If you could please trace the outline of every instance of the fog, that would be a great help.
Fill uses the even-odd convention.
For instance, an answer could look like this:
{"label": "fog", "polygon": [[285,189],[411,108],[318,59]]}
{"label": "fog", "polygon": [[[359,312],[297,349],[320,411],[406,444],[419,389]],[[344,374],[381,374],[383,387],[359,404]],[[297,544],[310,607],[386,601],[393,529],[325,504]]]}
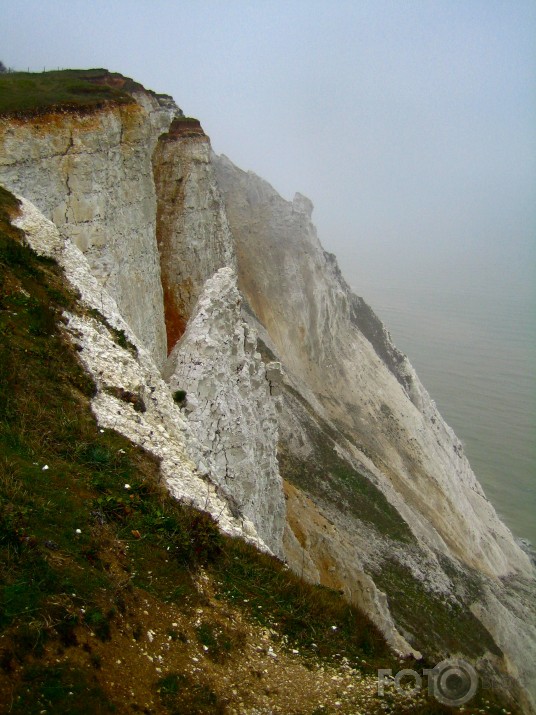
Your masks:
{"label": "fog", "polygon": [[199,117],[217,152],[225,153],[237,164],[264,177],[288,199],[298,190],[310,197],[315,205],[314,219],[324,246],[337,254],[347,279],[357,290],[368,285],[395,287],[442,284],[461,289],[515,289],[528,298],[534,284],[536,220],[536,4],[530,0],[446,0],[319,2],[312,0],[271,1],[183,2],[115,0],[86,2],[3,0],[0,31],[1,61],[17,69],[103,67],[129,75],[156,91],[171,93],[186,114]]}

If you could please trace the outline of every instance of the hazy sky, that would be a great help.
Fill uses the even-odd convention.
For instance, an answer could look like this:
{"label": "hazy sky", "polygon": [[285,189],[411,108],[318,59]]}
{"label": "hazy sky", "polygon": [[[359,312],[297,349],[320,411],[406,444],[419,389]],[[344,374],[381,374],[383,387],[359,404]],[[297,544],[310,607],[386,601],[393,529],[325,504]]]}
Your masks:
{"label": "hazy sky", "polygon": [[526,296],[536,282],[536,2],[530,0],[364,0],[321,2],[313,0],[193,0],[189,1],[142,0],[0,0],[0,60],[12,68],[36,70],[73,67],[104,67],[131,76],[156,91],[172,94],[186,114],[199,117],[217,152],[227,154],[235,163],[264,177],[288,199],[298,190],[310,197],[315,205],[314,218],[324,247],[337,253],[346,278],[361,293],[367,285],[409,286],[437,281],[463,290],[473,285],[513,289]]}

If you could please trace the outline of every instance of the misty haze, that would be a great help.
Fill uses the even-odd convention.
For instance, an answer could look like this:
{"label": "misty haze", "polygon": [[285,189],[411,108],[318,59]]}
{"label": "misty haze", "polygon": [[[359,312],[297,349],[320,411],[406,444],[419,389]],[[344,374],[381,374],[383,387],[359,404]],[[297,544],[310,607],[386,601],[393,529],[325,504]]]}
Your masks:
{"label": "misty haze", "polygon": [[[536,715],[536,4],[532,1],[337,0],[153,2],[4,0],[0,27],[0,557],[0,707],[10,699],[10,712],[128,712],[255,713],[385,712],[418,715],[456,710]],[[393,690],[386,702],[378,674],[415,674],[415,693]]]}

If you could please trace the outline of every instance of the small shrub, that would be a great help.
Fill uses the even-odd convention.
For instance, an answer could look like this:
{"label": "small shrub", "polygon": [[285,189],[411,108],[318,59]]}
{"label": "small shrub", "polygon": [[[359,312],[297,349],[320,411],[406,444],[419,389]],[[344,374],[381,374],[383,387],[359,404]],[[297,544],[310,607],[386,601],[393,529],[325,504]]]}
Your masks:
{"label": "small shrub", "polygon": [[94,513],[102,523],[109,521],[123,521],[133,513],[129,500],[118,497],[114,495],[108,495],[100,497],[94,501]]}
{"label": "small shrub", "polygon": [[0,241],[0,262],[6,266],[11,267],[19,267],[28,265],[28,249],[16,241],[4,239]]}
{"label": "small shrub", "polygon": [[44,653],[45,645],[48,640],[48,632],[38,624],[34,623],[22,627],[18,629],[17,638],[15,645],[14,652],[17,659],[22,664],[29,655],[35,658],[41,658]]}
{"label": "small shrub", "polygon": [[63,617],[55,626],[55,630],[63,646],[68,647],[73,647],[79,644],[76,635],[75,630],[79,623],[79,619],[78,615],[66,613]]}
{"label": "small shrub", "polygon": [[215,561],[222,551],[223,539],[222,535],[218,528],[217,523],[210,514],[203,512],[197,512],[192,509],[190,513],[190,517],[188,525],[194,557],[197,562],[205,564]]}
{"label": "small shrub", "polygon": [[187,394],[185,390],[179,389],[181,390],[178,390],[174,391],[172,397],[176,404],[181,405],[184,403]]}
{"label": "small shrub", "polygon": [[119,346],[125,350],[129,351],[136,358],[138,353],[136,346],[128,339],[124,330],[120,330],[116,329],[111,326],[106,322],[107,327],[112,333],[114,337],[115,341]]}
{"label": "small shrub", "polygon": [[215,520],[207,513],[197,511],[171,501],[166,504],[162,504],[157,507],[140,502],[140,508],[145,510],[142,520],[141,530],[145,533],[151,534],[164,548],[182,564],[187,565],[207,564],[218,558],[222,548],[223,538]]}

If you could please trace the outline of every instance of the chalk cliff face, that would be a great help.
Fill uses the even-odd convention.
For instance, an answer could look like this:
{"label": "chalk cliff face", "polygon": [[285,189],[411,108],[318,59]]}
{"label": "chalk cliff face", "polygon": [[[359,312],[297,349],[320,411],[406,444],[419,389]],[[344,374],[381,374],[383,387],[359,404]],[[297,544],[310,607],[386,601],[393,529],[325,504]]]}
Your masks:
{"label": "chalk cliff face", "polygon": [[80,294],[80,301],[87,312],[84,316],[64,312],[66,333],[77,346],[81,361],[97,385],[97,393],[92,401],[92,409],[101,427],[117,431],[161,460],[161,471],[172,495],[212,514],[226,533],[247,539],[263,550],[269,550],[258,536],[253,524],[231,508],[228,500],[195,464],[203,457],[203,448],[197,442],[186,421],[173,401],[169,390],[151,356],[124,320],[115,301],[102,287],[92,274],[88,262],[77,247],[61,238],[56,226],[42,215],[33,204],[21,197],[21,214],[13,223],[25,232],[29,244],[38,254],[54,258],[63,269],[67,280]]}
{"label": "chalk cliff face", "polygon": [[[153,415],[148,408],[140,415],[114,409],[117,391],[149,406],[155,402],[155,370],[163,368],[169,350],[181,335],[206,281],[219,267],[235,265],[232,241],[210,158],[210,145],[197,120],[186,119],[172,100],[136,89],[129,104],[110,104],[89,112],[61,111],[24,119],[0,118],[0,181],[16,194],[30,198],[55,226],[68,247],[82,251],[93,280],[92,307],[101,312],[110,300],[135,346],[148,351],[155,364],[150,369],[129,357],[94,334],[87,344],[99,343],[99,363],[84,362],[90,372],[96,372],[104,387],[93,405],[103,424],[121,431],[138,443],[147,444],[156,439],[155,454],[162,456],[175,451],[175,457],[163,460],[163,471],[173,493],[216,515],[223,525],[256,540],[262,547],[282,556],[283,496],[276,458],[277,424],[264,365],[257,357],[254,333],[248,330],[246,354],[224,364],[230,382],[242,366],[245,375],[233,399],[230,391],[221,391],[237,411],[223,420],[220,400],[204,406],[202,428],[192,414],[192,430],[183,415],[179,431],[187,430],[185,454],[205,483],[184,490],[179,486],[193,481],[179,465],[181,452],[163,446],[178,435],[169,426],[181,414],[176,407],[169,416],[167,405]],[[225,430],[221,441],[207,439],[220,421],[227,427],[243,419],[230,440]],[[236,444],[240,436],[248,439],[248,459],[239,467]],[[268,540],[264,543],[246,514],[253,515]],[[215,368],[202,348],[196,358]],[[222,455],[229,458],[222,476]],[[171,399],[169,388],[165,388],[168,404]],[[210,318],[203,327],[212,330]],[[220,370],[218,378],[224,380],[226,375]],[[185,346],[189,358],[193,350]],[[100,303],[94,295],[100,290]],[[257,403],[251,396],[257,391]]]}
{"label": "chalk cliff face", "polygon": [[210,157],[210,141],[199,126],[192,125],[192,120],[174,119],[169,131],[159,139],[153,160],[157,199],[157,215],[156,234],[161,260],[162,278],[168,345],[169,352],[182,334],[204,284],[220,267],[235,265],[233,244]]}
{"label": "chalk cliff face", "polygon": [[258,532],[274,553],[283,556],[282,540],[285,517],[284,499],[276,455],[278,438],[277,416],[274,401],[270,395],[281,379],[279,365],[272,363],[266,367],[257,350],[256,333],[241,319],[241,301],[233,269],[225,266],[207,281],[185,333],[173,350],[163,373],[173,391],[183,388],[187,392],[185,408],[190,426],[197,439],[206,446],[210,456],[208,468],[212,478],[228,494],[232,495],[242,513],[256,524]]}
{"label": "chalk cliff face", "polygon": [[[322,249],[311,221],[312,203],[298,193],[292,202],[285,201],[261,178],[238,169],[225,157],[213,157],[238,258],[239,285],[251,310],[247,318],[256,325],[269,353],[282,361],[287,374],[280,418],[280,465],[287,497],[286,555],[293,568],[311,579],[339,589],[369,612],[395,648],[407,653],[416,647],[434,653],[434,646],[422,633],[435,632],[434,639],[449,640],[436,630],[440,611],[450,612],[451,650],[477,659],[483,671],[500,668],[529,687],[534,681],[533,662],[536,642],[533,567],[486,498],[465,457],[461,443],[441,417],[406,357],[397,350],[384,326],[362,299],[352,294],[341,275],[334,257]],[[504,579],[518,583],[517,590],[504,587]]]}
{"label": "chalk cliff face", "polygon": [[162,309],[163,299],[158,250],[155,243],[156,199],[152,166],[152,154],[159,136],[166,131],[177,108],[144,92],[135,92],[133,103],[117,106],[111,105],[90,113],[59,112],[25,119],[0,118],[0,177],[5,186],[32,201],[85,255],[93,273],[115,299],[122,315],[161,365],[166,355],[166,334]]}
{"label": "chalk cliff face", "polygon": [[[55,256],[90,310],[87,317],[66,315],[66,329],[78,345],[81,360],[99,387],[92,407],[102,427],[117,430],[162,459],[162,473],[173,494],[213,513],[227,533],[239,535],[283,558],[303,577],[340,590],[367,611],[399,653],[440,659],[454,653],[471,660],[499,686],[516,695],[528,711],[534,703],[528,690],[535,684],[535,587],[531,564],[484,495],[453,432],[442,419],[406,357],[392,344],[388,332],[364,301],[351,293],[333,257],[322,249],[311,221],[312,203],[298,193],[292,202],[284,201],[266,182],[213,154],[198,121],[184,118],[174,103],[137,90],[131,103],[82,113],[60,112],[26,119],[0,118],[0,182],[37,205],[24,202],[21,223],[36,251]],[[171,397],[179,389],[187,393],[179,407]]]}
{"label": "chalk cliff face", "polygon": [[[353,295],[341,276],[334,258],[323,251],[311,221],[312,203],[298,194],[292,203],[282,199],[266,182],[233,166],[225,157],[214,159],[237,248],[240,286],[253,310],[266,329],[288,371],[311,390],[332,419],[365,456],[370,455],[378,477],[385,481],[385,493],[397,492],[396,502],[403,501],[414,516],[407,523],[420,522],[415,535],[447,553],[452,553],[469,565],[496,576],[529,570],[528,561],[483,494],[463,452],[462,445],[442,419],[406,357],[396,350],[382,324],[365,302]],[[418,515],[427,515],[425,525]]]}

